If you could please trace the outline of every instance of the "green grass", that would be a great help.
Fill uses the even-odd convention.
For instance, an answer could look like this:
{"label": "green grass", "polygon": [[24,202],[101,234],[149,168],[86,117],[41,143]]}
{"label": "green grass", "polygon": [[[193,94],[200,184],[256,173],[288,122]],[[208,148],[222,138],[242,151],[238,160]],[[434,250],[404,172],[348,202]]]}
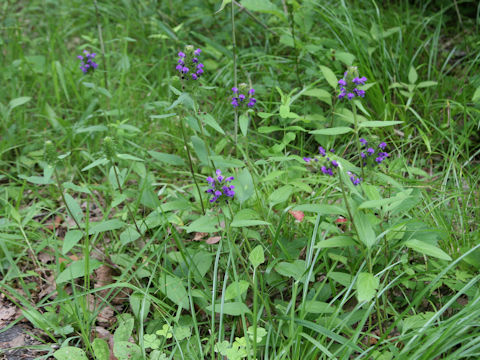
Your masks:
{"label": "green grass", "polygon": [[[475,1],[388,2],[242,1],[240,5],[217,1],[33,1],[6,1],[0,5],[1,80],[0,101],[0,288],[4,301],[21,309],[23,316],[10,322],[2,333],[24,319],[38,331],[36,350],[42,350],[40,358],[105,360],[112,351],[118,359],[477,359],[480,355],[480,232],[479,173],[480,139],[479,12]],[[201,49],[205,73],[198,82],[182,82],[175,69],[177,53],[190,44]],[[352,64],[368,79],[365,98],[352,102],[338,99],[338,81]],[[235,177],[235,200],[212,206],[206,180],[218,170]],[[390,157],[379,166],[361,168],[357,147],[360,136],[374,146],[385,140]],[[254,111],[232,110],[230,89],[241,83],[256,89]],[[341,166],[329,177],[301,158],[317,155],[321,144]],[[97,54],[98,70],[83,76],[76,56],[86,49]],[[352,185],[347,170],[363,178],[361,185]],[[302,222],[294,219],[295,210],[304,212]],[[235,143],[235,118],[240,123]]]}

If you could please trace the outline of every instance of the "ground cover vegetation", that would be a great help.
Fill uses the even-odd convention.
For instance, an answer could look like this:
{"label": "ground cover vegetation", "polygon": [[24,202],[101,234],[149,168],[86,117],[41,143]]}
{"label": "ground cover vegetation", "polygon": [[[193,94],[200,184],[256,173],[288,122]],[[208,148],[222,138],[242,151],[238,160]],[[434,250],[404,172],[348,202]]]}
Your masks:
{"label": "ground cover vegetation", "polygon": [[5,358],[106,359],[480,359],[480,200],[479,191],[480,128],[479,7],[475,1],[379,1],[262,0],[218,1],[46,0],[6,1],[0,3],[1,84],[0,97],[0,342]]}

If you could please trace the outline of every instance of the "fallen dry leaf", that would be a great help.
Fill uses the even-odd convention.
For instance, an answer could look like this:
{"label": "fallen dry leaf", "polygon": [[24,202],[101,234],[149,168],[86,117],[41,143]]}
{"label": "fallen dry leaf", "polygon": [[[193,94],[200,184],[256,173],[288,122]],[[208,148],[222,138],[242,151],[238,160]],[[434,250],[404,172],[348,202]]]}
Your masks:
{"label": "fallen dry leaf", "polygon": [[195,241],[199,241],[201,240],[209,234],[207,233],[201,232],[197,232],[196,234],[195,232],[194,238],[191,240]]}
{"label": "fallen dry leaf", "polygon": [[208,238],[206,241],[207,244],[214,244],[218,243],[221,239],[221,236],[215,236]]}

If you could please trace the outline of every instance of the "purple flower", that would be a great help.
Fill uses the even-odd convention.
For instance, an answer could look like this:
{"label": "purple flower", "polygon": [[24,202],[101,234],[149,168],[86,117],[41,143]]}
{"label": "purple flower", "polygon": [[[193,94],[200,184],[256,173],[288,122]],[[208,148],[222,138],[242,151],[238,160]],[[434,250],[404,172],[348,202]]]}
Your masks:
{"label": "purple flower", "polygon": [[238,88],[236,87],[234,87],[230,90],[232,90],[232,92],[236,94],[237,92],[238,94]]}
{"label": "purple flower", "polygon": [[342,90],[338,96],[339,99],[343,99],[346,95],[346,93],[345,89],[342,88],[341,90]]}
{"label": "purple flower", "polygon": [[192,72],[191,76],[193,80],[197,80],[198,78],[197,74],[193,73]]}
{"label": "purple flower", "polygon": [[248,92],[248,94],[252,96],[253,95],[255,94],[255,89],[251,88]]}
{"label": "purple flower", "polygon": [[184,73],[188,73],[189,72],[189,68],[185,66],[182,68],[182,72]]}
{"label": "purple flower", "polygon": [[347,85],[347,83],[344,79],[340,79],[339,81],[338,79],[338,84],[342,86],[343,87]]}
{"label": "purple flower", "polygon": [[234,99],[233,97],[231,103],[234,108],[239,106],[237,98],[234,97]]}
{"label": "purple flower", "polygon": [[198,63],[199,59],[198,61],[198,58],[194,57],[192,60],[193,63]]}
{"label": "purple flower", "polygon": [[365,96],[365,92],[364,90],[360,90],[356,88],[355,87],[354,92],[358,95],[356,96],[363,97]]}
{"label": "purple flower", "polygon": [[313,159],[309,157],[303,157],[303,160],[308,163]]}
{"label": "purple flower", "polygon": [[184,55],[186,54],[180,51],[178,54],[179,57],[184,58],[185,58],[186,55]]}
{"label": "purple flower", "polygon": [[359,141],[361,143],[364,145],[368,144],[367,143],[367,140],[363,139],[365,138],[360,138]]}
{"label": "purple flower", "polygon": [[320,155],[325,156],[326,156],[326,152],[324,148],[321,146],[319,146],[319,149],[318,147]]}
{"label": "purple flower", "polygon": [[373,148],[368,148],[367,151],[368,155],[373,155],[375,151]]}
{"label": "purple flower", "polygon": [[364,159],[366,156],[367,155],[363,152],[362,151],[360,155],[361,157],[362,158]]}
{"label": "purple flower", "polygon": [[177,71],[182,72],[183,66],[180,64],[176,66],[176,70],[179,70]]}
{"label": "purple flower", "polygon": [[199,56],[202,51],[200,48],[197,48],[194,52],[194,54],[195,56]]}
{"label": "purple flower", "polygon": [[80,55],[76,57],[81,61],[80,67],[81,71],[85,74],[92,72],[98,67],[98,64],[94,62],[93,58],[94,59],[96,55],[96,53],[90,53],[86,50],[83,51],[83,52],[85,56]]}
{"label": "purple flower", "polygon": [[347,172],[350,177],[351,182],[352,180],[353,185],[357,186],[362,180],[363,179],[359,178],[355,175],[350,172]]}
{"label": "purple flower", "polygon": [[242,101],[246,99],[244,98],[246,98],[244,94],[240,94],[239,96],[239,100]]}
{"label": "purple flower", "polygon": [[385,142],[381,142],[378,146],[380,149],[384,150],[386,148],[387,144]]}
{"label": "purple flower", "polygon": [[195,73],[199,76],[202,75],[204,71],[202,68],[198,68],[197,72]]}
{"label": "purple flower", "polygon": [[355,94],[350,92],[347,94],[347,98],[350,100],[354,98],[355,96]]}
{"label": "purple flower", "polygon": [[337,167],[339,166],[338,162],[336,160],[332,160],[331,162],[332,166],[336,168]]}
{"label": "purple flower", "polygon": [[220,170],[216,170],[216,178],[209,177],[208,176],[206,180],[208,184],[209,188],[205,192],[213,195],[209,201],[212,203],[216,203],[223,199],[228,201],[228,198],[233,198],[235,194],[234,186],[229,184],[234,178],[233,176],[227,177],[223,176]]}

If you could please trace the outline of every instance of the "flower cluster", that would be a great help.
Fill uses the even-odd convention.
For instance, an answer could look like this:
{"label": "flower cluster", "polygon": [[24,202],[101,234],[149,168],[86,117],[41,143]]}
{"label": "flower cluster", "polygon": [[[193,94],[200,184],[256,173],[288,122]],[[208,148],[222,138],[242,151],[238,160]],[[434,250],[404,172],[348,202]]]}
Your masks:
{"label": "flower cluster", "polygon": [[[378,146],[378,151],[375,158],[375,162],[378,164],[382,163],[384,160],[390,156],[389,153],[388,153],[384,151],[387,145],[385,142],[381,142]],[[368,147],[368,141],[363,138],[359,140],[366,149],[360,153],[361,158],[366,160],[367,158],[375,155],[375,149],[371,147]]]}
{"label": "flower cluster", "polygon": [[359,77],[357,67],[350,67],[349,70],[344,73],[344,77],[337,82],[340,86],[340,93],[338,96],[339,99],[343,99],[345,97],[350,100],[356,96],[363,97],[365,96],[365,90],[357,88],[361,85],[364,85],[367,80],[367,77]]}
{"label": "flower cluster", "polygon": [[[326,163],[328,165],[322,165],[320,169],[325,175],[333,176],[334,174],[333,169],[338,167],[339,165],[337,161],[329,158],[325,149],[321,146],[319,146],[319,153],[324,159],[325,157]],[[308,163],[312,161],[318,162],[320,160],[317,158],[304,157],[303,160]],[[334,153],[334,149],[331,149],[330,152]]]}
{"label": "flower cluster", "polygon": [[233,198],[235,194],[233,185],[228,185],[228,183],[235,179],[233,176],[229,177],[224,177],[221,172],[221,170],[216,170],[216,177],[212,178],[213,177],[207,177],[207,181],[210,187],[210,188],[206,190],[206,193],[213,195],[209,202],[213,203],[218,202],[222,199],[228,200]]}
{"label": "flower cluster", "polygon": [[358,177],[354,174],[349,171],[346,173],[349,175],[351,182],[352,180],[353,185],[357,186],[363,179]]}
{"label": "flower cluster", "polygon": [[236,87],[234,87],[231,89],[234,95],[231,102],[232,106],[235,108],[245,104],[249,108],[253,108],[257,100],[252,96],[255,94],[255,89],[252,88],[248,90],[247,95],[248,93],[248,104],[246,100],[247,96],[240,91],[244,89],[248,86],[247,85],[243,83],[239,85],[240,89]]}
{"label": "flower cluster", "polygon": [[193,50],[193,46],[189,45],[186,48],[186,53],[180,51],[178,54],[179,58],[177,62],[176,70],[180,73],[183,80],[186,75],[190,73],[191,79],[196,81],[204,72],[204,67],[203,63],[200,63],[198,58],[202,51],[203,50],[199,49]]}
{"label": "flower cluster", "polygon": [[98,64],[94,62],[94,59],[96,55],[96,53],[90,53],[86,50],[83,51],[84,55],[85,56],[79,55],[76,57],[80,60],[81,60],[80,68],[84,74],[86,74],[93,71],[98,68]]}

